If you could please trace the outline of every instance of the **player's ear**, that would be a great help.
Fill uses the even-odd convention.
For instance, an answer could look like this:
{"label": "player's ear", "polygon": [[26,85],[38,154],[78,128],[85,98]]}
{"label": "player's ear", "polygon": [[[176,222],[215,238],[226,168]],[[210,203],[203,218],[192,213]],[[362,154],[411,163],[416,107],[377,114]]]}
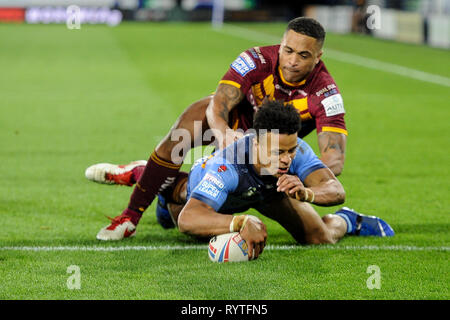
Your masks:
{"label": "player's ear", "polygon": [[319,63],[321,57],[323,53],[323,51],[321,48],[320,51],[318,55],[317,56],[315,64],[316,62],[316,64]]}

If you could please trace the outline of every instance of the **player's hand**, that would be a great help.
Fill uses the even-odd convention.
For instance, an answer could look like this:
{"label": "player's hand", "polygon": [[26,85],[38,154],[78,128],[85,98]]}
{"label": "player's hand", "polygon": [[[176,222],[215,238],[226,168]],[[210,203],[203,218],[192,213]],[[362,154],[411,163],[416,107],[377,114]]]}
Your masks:
{"label": "player's hand", "polygon": [[265,224],[260,221],[253,219],[249,218],[243,228],[240,232],[242,238],[246,241],[248,248],[249,260],[256,259],[262,253],[266,243],[267,236],[267,232]]}
{"label": "player's hand", "polygon": [[314,192],[310,189],[305,187],[301,181],[298,176],[285,174],[278,179],[277,186],[277,192],[285,192],[287,196],[296,199],[300,201],[313,202],[314,200]]}
{"label": "player's hand", "polygon": [[280,192],[285,192],[289,197],[296,198],[297,191],[300,195],[305,193],[305,188],[298,176],[294,175],[283,174],[278,180],[277,183],[277,191]]}

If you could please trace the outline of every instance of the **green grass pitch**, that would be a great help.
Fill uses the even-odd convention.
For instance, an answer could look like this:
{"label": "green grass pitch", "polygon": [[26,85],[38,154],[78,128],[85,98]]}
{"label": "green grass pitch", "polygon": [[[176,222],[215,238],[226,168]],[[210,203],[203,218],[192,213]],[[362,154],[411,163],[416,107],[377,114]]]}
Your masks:
{"label": "green grass pitch", "polygon": [[[295,244],[289,234],[273,221],[261,216],[268,227],[270,249],[266,250],[258,260],[240,264],[214,264],[208,260],[206,246],[174,230],[164,231],[156,222],[153,205],[146,211],[135,238],[118,243],[100,243],[94,239],[99,229],[109,222],[104,215],[115,216],[127,205],[132,188],[93,184],[84,178],[85,167],[98,162],[126,163],[130,160],[147,159],[153,149],[185,107],[213,91],[230,64],[241,51],[256,45],[268,45],[268,41],[253,35],[257,32],[272,38],[281,36],[284,24],[240,24],[239,28],[252,31],[213,31],[208,24],[139,24],[125,23],[118,27],[82,26],[81,30],[68,30],[65,26],[0,25],[0,32],[0,299],[449,299],[450,191],[449,159],[449,90],[450,64],[448,51],[391,42],[353,35],[328,35],[323,58],[343,93],[349,134],[344,173],[340,178],[347,192],[346,205],[364,213],[380,215],[394,227],[397,236],[388,239],[347,237],[334,246],[285,248]],[[327,49],[332,49],[441,76],[447,86],[421,80],[336,59]],[[80,266],[81,289],[69,291],[67,268],[72,265]],[[380,289],[369,289],[367,268],[373,265],[379,266],[381,285]],[[90,251],[92,248],[153,246],[155,250]],[[64,247],[74,250],[27,251],[23,248]],[[335,212],[337,208],[317,208],[320,215]],[[305,139],[317,151],[315,133]]]}

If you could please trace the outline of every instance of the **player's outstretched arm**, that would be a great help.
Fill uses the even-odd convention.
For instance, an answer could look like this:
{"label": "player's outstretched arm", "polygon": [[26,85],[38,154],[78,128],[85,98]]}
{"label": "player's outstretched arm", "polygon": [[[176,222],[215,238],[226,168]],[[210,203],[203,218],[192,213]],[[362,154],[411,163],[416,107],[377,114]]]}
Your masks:
{"label": "player's outstretched arm", "polygon": [[244,97],[244,95],[240,89],[232,85],[220,83],[206,111],[206,115],[209,127],[218,131],[216,137],[219,141],[219,146],[222,148],[233,142],[242,136],[238,132],[232,131],[228,124],[229,118],[229,113]]}
{"label": "player's outstretched arm", "polygon": [[330,206],[337,205],[341,204],[345,202],[345,191],[342,185],[332,172],[327,168],[322,168],[312,172],[305,178],[304,182],[305,186],[311,190],[314,194],[314,203],[318,205],[325,206]]}
{"label": "player's outstretched arm", "polygon": [[226,215],[218,213],[209,205],[201,201],[194,198],[190,198],[181,212],[178,218],[178,227],[180,232],[186,233],[198,236],[206,237],[228,233],[232,231],[239,231],[242,237],[248,245],[249,259],[256,259],[262,252],[266,243],[267,235],[266,227],[262,222],[251,219],[245,216],[238,216]]}
{"label": "player's outstretched arm", "polygon": [[342,133],[330,132],[320,132],[318,135],[318,141],[321,157],[322,162],[337,176],[341,174],[344,166],[345,157],[346,139],[346,135]]}
{"label": "player's outstretched arm", "polygon": [[345,192],[342,185],[328,168],[321,168],[310,173],[305,179],[303,184],[298,176],[285,174],[279,178],[277,185],[277,191],[284,192],[289,196],[298,200],[312,203],[323,206],[331,206],[341,204],[345,201]]}
{"label": "player's outstretched arm", "polygon": [[233,216],[220,214],[215,211],[212,207],[205,203],[194,198],[190,198],[180,213],[178,220],[178,227],[180,232],[181,232],[204,237],[228,233]]}

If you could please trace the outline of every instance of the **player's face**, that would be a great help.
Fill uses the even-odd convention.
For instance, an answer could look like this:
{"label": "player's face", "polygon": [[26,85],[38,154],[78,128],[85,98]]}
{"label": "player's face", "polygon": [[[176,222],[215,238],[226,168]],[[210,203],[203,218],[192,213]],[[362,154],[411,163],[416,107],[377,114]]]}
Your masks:
{"label": "player's face", "polygon": [[284,35],[279,50],[279,65],[282,71],[282,74],[285,80],[289,82],[299,82],[306,78],[318,62],[322,54],[321,44],[314,38],[298,33],[292,30],[288,30]]}
{"label": "player's face", "polygon": [[287,173],[295,156],[297,148],[297,134],[278,134],[270,132],[260,136],[259,140],[256,144],[257,158],[257,163],[255,166],[261,175],[271,175],[277,178]]}

